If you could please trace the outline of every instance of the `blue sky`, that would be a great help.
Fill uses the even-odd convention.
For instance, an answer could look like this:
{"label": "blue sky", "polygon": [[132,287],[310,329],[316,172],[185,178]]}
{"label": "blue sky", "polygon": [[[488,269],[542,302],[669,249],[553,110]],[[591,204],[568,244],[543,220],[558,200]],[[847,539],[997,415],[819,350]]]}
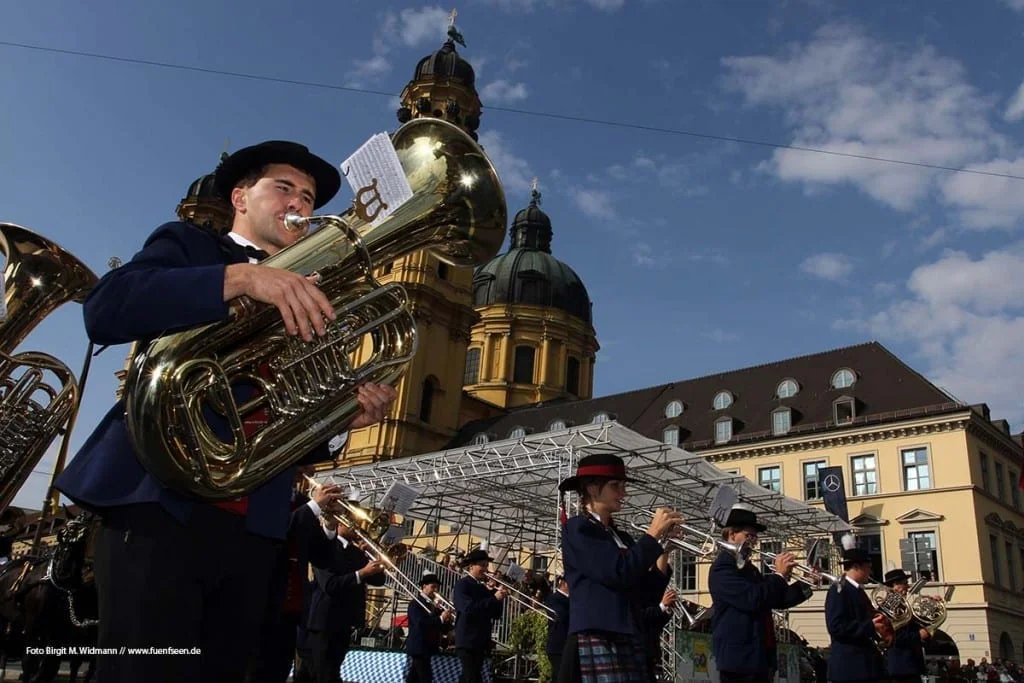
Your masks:
{"label": "blue sky", "polygon": [[[528,202],[530,178],[537,176],[555,229],[553,253],[576,269],[590,290],[600,345],[596,393],[606,394],[876,339],[962,400],[988,403],[1019,430],[1024,420],[1019,388],[1024,372],[1024,182],[487,109],[501,107],[780,143],[1024,176],[1024,0],[877,2],[721,0],[471,0],[457,9],[483,102],[482,141],[502,176],[512,214]],[[215,166],[219,152],[269,139],[294,139],[338,163],[373,133],[394,130],[397,98],[419,58],[441,46],[449,6],[356,1],[116,3],[39,0],[0,6],[0,41],[378,91],[390,96],[193,72],[0,45],[0,217],[51,237],[101,274],[112,255],[128,260],[154,228],[168,219],[191,180]],[[23,346],[55,354],[78,371],[85,346],[80,307],[71,303],[44,321]],[[127,347],[107,349],[94,363],[71,453],[109,407]],[[46,457],[16,503],[38,507],[52,459]],[[346,189],[326,209],[340,212],[351,197]]]}

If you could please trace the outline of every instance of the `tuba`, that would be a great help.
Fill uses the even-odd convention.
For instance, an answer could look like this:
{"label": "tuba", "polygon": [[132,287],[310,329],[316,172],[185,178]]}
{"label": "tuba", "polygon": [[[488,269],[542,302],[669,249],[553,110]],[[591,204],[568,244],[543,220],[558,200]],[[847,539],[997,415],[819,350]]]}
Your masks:
{"label": "tuba", "polygon": [[[145,468],[166,485],[207,501],[227,500],[246,495],[303,457],[308,451],[346,429],[359,411],[356,388],[363,383],[395,384],[417,348],[417,328],[406,291],[397,284],[380,285],[371,274],[375,266],[426,248],[447,264],[469,266],[491,259],[503,243],[507,211],[500,179],[482,149],[460,128],[438,119],[419,118],[400,126],[391,139],[414,196],[375,226],[368,210],[376,191],[374,185],[358,190],[353,208],[339,216],[285,217],[291,229],[320,228],[261,263],[306,275],[317,274],[319,286],[337,312],[326,335],[309,342],[287,334],[277,309],[242,297],[230,303],[230,319],[158,338],[140,351],[129,365],[125,386],[126,421],[136,454]],[[244,418],[265,410],[266,425],[248,434],[242,428]],[[251,398],[236,394],[239,385],[250,387]]]}
{"label": "tuba", "polygon": [[[15,354],[14,350],[46,316],[61,305],[70,301],[81,303],[97,281],[96,275],[75,257],[51,241],[25,228],[9,223],[0,223],[0,250],[6,258],[3,283],[7,317],[0,322],[0,511],[8,506],[30,473],[59,434],[64,433],[63,453],[78,410],[80,387],[73,373],[64,363],[45,353],[28,351]],[[48,371],[57,379],[55,387],[48,383]]]}

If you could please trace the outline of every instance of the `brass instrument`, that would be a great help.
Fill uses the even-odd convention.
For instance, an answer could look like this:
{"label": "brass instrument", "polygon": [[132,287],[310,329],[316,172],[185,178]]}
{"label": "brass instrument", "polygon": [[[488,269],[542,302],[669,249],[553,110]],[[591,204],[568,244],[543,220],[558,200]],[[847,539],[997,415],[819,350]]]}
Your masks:
{"label": "brass instrument", "polygon": [[[741,546],[729,543],[715,536],[709,532],[694,528],[684,523],[674,525],[672,532],[663,539],[657,539],[664,545],[670,545],[702,559],[710,556],[720,549],[732,553],[735,557],[736,567],[740,569],[747,564],[748,558],[741,554]],[[654,518],[654,512],[647,509],[639,509],[638,514],[639,519],[648,523]],[[629,521],[629,526],[640,533],[646,533],[648,527],[634,519]],[[700,540],[696,542],[686,538],[685,533]]]}
{"label": "brass instrument", "polygon": [[[205,500],[226,500],[247,494],[344,429],[358,415],[357,387],[366,382],[393,384],[401,377],[417,346],[417,328],[406,291],[397,284],[380,285],[372,275],[374,267],[425,248],[447,264],[469,266],[494,257],[504,239],[507,210],[501,182],[483,150],[462,130],[442,120],[421,117],[402,125],[391,139],[414,195],[375,227],[368,207],[380,208],[375,184],[358,191],[353,208],[341,216],[285,217],[285,225],[291,229],[320,228],[261,264],[318,277],[318,284],[333,306],[338,318],[328,324],[328,333],[309,342],[287,334],[277,309],[241,297],[230,304],[231,319],[158,338],[137,354],[129,366],[125,389],[126,421],[140,462],[164,484]],[[248,437],[242,429],[244,415],[266,409],[268,424]],[[241,384],[258,388],[258,397],[239,403],[231,390]],[[214,432],[206,410],[226,419],[230,435]]]}
{"label": "brass instrument", "polygon": [[506,592],[508,598],[526,608],[539,614],[552,622],[557,620],[557,616],[554,610],[546,605],[514,587],[501,579],[495,574],[486,571],[483,576],[489,581],[495,584]]}
{"label": "brass instrument", "polygon": [[691,613],[685,606],[681,598],[677,598],[677,600],[672,607],[673,614],[686,620],[687,624],[687,629],[692,629],[710,617],[711,612],[710,608],[701,606],[696,613]]}
{"label": "brass instrument", "polygon": [[[97,281],[96,275],[77,258],[51,241],[23,227],[8,223],[0,223],[0,250],[6,257],[3,284],[7,318],[0,322],[0,511],[7,507],[55,438],[64,433],[55,471],[59,471],[66,457],[70,436],[78,411],[81,387],[72,372],[64,363],[45,353],[29,351],[14,354],[15,349],[48,314],[68,301],[82,303]],[[55,376],[60,385],[54,387],[47,383],[47,371]]]}
{"label": "brass instrument", "polygon": [[[824,582],[835,583],[840,581],[840,577],[820,570],[802,563],[797,563],[792,570],[792,578],[813,588],[821,587]],[[754,548],[752,543],[748,540],[743,543],[740,551],[741,555],[750,556],[756,553],[763,559],[773,563],[779,555],[759,548]]]}
{"label": "brass instrument", "polygon": [[955,590],[955,586],[948,586],[943,597],[924,595],[919,593],[911,597],[909,601],[909,607],[915,623],[932,635],[938,630],[945,621],[948,615],[947,606]]}
{"label": "brass instrument", "polygon": [[900,629],[910,623],[913,617],[907,598],[898,592],[884,585],[875,587],[871,594],[871,601],[876,607],[877,612],[886,618],[893,631]]}

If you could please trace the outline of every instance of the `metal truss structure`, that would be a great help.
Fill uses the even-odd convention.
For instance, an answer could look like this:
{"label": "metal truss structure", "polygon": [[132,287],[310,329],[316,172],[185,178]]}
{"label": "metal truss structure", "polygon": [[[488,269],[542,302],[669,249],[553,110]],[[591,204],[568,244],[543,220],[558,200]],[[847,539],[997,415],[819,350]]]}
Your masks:
{"label": "metal truss structure", "polygon": [[627,487],[629,506],[637,508],[672,507],[682,512],[690,525],[712,527],[708,509],[719,487],[729,486],[737,493],[737,501],[751,507],[769,528],[768,537],[791,544],[794,539],[827,535],[850,528],[847,524],[830,513],[758,486],[742,476],[725,473],[699,455],[647,438],[613,421],[399,459],[320,472],[314,478],[339,484],[368,505],[379,506],[385,492],[397,481],[420,492],[408,514],[410,518],[448,525],[458,532],[489,540],[490,547],[533,554],[549,554],[559,546],[559,483],[573,473],[580,458],[597,453],[613,453],[624,459],[631,482]]}

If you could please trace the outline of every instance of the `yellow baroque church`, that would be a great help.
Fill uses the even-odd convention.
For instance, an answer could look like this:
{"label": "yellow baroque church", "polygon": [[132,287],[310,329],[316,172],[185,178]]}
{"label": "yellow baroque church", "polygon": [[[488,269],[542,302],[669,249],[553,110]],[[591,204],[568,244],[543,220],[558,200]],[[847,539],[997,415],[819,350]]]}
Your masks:
{"label": "yellow baroque church", "polygon": [[[952,398],[875,342],[593,399],[594,359],[599,348],[586,288],[574,271],[552,255],[552,222],[542,209],[536,186],[530,202],[511,220],[509,250],[475,269],[448,267],[423,251],[378,267],[381,282],[399,282],[409,291],[421,336],[420,348],[400,384],[393,412],[382,424],[354,432],[333,466],[382,460],[613,419],[644,435],[678,445],[760,485],[812,505],[822,506],[816,470],[829,465],[843,468],[850,519],[860,543],[873,555],[877,577],[896,565],[930,579],[926,593],[939,594],[949,585],[957,586],[939,644],[944,652],[966,659],[999,658],[1024,662],[1024,511],[1019,483],[1023,467],[1021,435],[1011,435],[1007,421],[992,418],[986,405],[966,405]],[[481,109],[474,72],[449,38],[439,50],[421,59],[401,97],[399,123],[423,116],[445,118],[477,138]],[[177,209],[180,217],[217,231],[227,230],[231,210],[213,196],[211,178],[197,179]],[[790,614],[790,627],[814,646],[828,646],[823,613],[824,592]],[[709,605],[705,564],[683,562],[676,579],[688,601]]]}

